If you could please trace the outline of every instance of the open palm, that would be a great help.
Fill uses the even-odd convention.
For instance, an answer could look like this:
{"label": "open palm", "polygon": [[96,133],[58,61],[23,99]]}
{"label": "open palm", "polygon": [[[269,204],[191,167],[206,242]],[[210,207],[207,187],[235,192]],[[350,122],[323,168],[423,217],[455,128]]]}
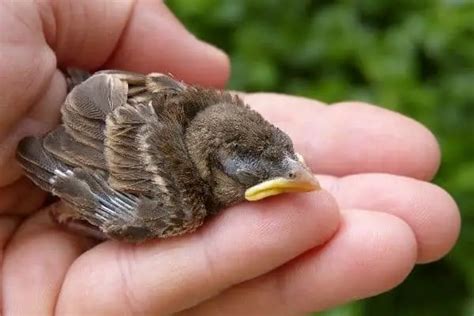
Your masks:
{"label": "open palm", "polygon": [[65,231],[50,221],[47,209],[40,209],[46,196],[23,177],[14,159],[15,146],[23,136],[43,133],[57,124],[61,104],[66,92],[65,80],[57,67],[71,65],[88,69],[117,68],[143,72],[169,72],[186,81],[211,86],[223,86],[228,76],[228,60],[224,54],[190,35],[160,1],[64,1],[23,2],[0,2],[0,188],[0,241],[2,245],[2,302],[5,315],[82,314],[98,314],[269,315],[293,315],[326,308],[386,291],[401,282],[416,264],[435,260],[447,253],[457,238],[460,222],[456,204],[446,192],[428,182],[436,172],[440,158],[439,148],[431,133],[419,124],[403,116],[366,104],[347,102],[329,106],[308,99],[265,93],[243,95],[244,100],[290,135],[298,151],[302,153],[326,190],[316,193],[280,196],[257,203],[247,203],[228,209],[191,235],[137,245],[122,244],[112,241],[96,244],[91,240]]}

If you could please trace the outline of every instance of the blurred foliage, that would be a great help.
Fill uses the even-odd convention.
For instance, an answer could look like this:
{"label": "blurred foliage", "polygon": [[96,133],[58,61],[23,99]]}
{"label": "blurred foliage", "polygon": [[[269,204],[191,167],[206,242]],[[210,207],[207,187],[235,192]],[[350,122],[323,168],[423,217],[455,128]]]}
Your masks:
{"label": "blurred foliage", "polygon": [[199,37],[217,45],[230,54],[233,68],[230,88],[250,91],[269,90],[305,96],[329,102],[351,99],[365,100],[403,113],[423,123],[433,131],[439,140],[443,151],[443,162],[436,182],[452,193],[460,206],[463,218],[463,227],[459,243],[448,257],[437,263],[419,266],[403,284],[389,293],[323,313],[332,316],[379,315],[474,315],[474,2],[458,0],[380,1],[376,0],[338,1],[225,0],[171,0],[166,2],[188,28]]}

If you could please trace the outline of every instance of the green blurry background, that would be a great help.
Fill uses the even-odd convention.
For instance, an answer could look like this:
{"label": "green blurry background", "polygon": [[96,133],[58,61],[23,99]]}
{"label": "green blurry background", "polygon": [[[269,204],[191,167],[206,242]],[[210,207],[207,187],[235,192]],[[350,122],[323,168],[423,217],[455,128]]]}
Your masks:
{"label": "green blurry background", "polygon": [[193,33],[225,50],[231,57],[233,69],[229,88],[249,91],[270,90],[305,96],[329,102],[351,99],[365,100],[403,113],[420,121],[431,129],[439,139],[443,153],[443,163],[435,181],[453,194],[460,206],[463,218],[463,227],[460,240],[449,256],[439,262],[418,267],[402,285],[388,293],[360,302],[356,302],[321,314],[326,315],[474,315],[474,2],[457,0],[382,1],[378,0],[343,1],[215,0],[171,0],[166,2]]}

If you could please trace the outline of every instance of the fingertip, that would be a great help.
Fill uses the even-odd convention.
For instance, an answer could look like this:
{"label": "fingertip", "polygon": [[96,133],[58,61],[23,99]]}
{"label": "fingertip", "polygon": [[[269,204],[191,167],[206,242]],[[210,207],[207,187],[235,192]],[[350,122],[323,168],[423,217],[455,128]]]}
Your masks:
{"label": "fingertip", "polygon": [[194,81],[198,84],[205,86],[219,88],[224,88],[230,76],[231,70],[231,65],[229,56],[224,51],[219,48],[201,40],[197,39],[198,43],[197,45],[202,47],[203,61],[203,65],[209,64],[212,68],[205,67],[202,69],[198,68],[194,68],[195,73],[193,75],[190,80]]}
{"label": "fingertip", "polygon": [[405,222],[396,216],[386,213],[374,212],[363,210],[347,210],[343,212],[343,221],[348,224],[348,233],[346,233],[345,238],[351,238],[350,236],[358,236],[363,242],[357,242],[355,247],[352,248],[357,264],[354,266],[356,270],[353,275],[359,274],[369,276],[367,281],[371,281],[371,288],[360,297],[365,297],[389,290],[402,282],[408,275],[414,267],[417,257],[417,243],[415,235],[410,226]]}
{"label": "fingertip", "polygon": [[[423,140],[422,141],[425,145],[424,160],[432,162],[426,164],[421,166],[419,175],[418,175],[417,179],[431,180],[434,178],[440,167],[442,154],[440,145],[438,140],[434,134],[430,130],[420,123],[413,120],[419,126],[420,134]],[[423,161],[423,158],[419,159]]]}
{"label": "fingertip", "polygon": [[314,202],[315,211],[320,218],[316,218],[315,220],[320,220],[323,224],[316,229],[318,229],[317,234],[320,235],[322,240],[327,241],[336,233],[339,228],[341,217],[338,204],[335,198],[327,191],[325,189],[313,193],[314,199],[313,204]]}
{"label": "fingertip", "polygon": [[[441,161],[441,149],[438,141],[435,135],[426,127],[421,123],[409,117],[401,116],[405,121],[412,126],[413,140],[412,146],[410,147],[414,149],[412,156],[416,159],[412,159],[412,177],[418,179],[428,181],[433,179],[438,171]],[[406,137],[409,137],[408,132]]]}
{"label": "fingertip", "polygon": [[421,236],[423,241],[422,247],[419,246],[418,263],[429,263],[440,259],[450,252],[459,237],[461,226],[461,218],[459,208],[456,202],[451,195],[441,188],[432,184],[428,184],[427,190],[431,191],[430,196],[435,197],[435,201],[430,208],[426,210],[427,216],[424,216],[425,222],[421,224],[426,227],[424,236]]}

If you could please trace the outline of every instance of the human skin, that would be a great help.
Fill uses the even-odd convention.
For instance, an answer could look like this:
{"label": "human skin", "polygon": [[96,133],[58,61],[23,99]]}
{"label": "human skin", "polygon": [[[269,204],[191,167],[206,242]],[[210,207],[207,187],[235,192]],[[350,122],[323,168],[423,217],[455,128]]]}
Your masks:
{"label": "human skin", "polygon": [[87,69],[114,68],[145,72],[169,72],[186,82],[223,88],[229,75],[229,60],[221,51],[193,38],[160,1],[76,1],[0,1],[0,185],[0,242],[2,246],[1,295],[3,315],[95,315],[142,314],[167,315],[298,315],[327,308],[387,291],[402,282],[416,264],[438,260],[451,249],[459,234],[460,218],[456,203],[444,190],[430,183],[440,163],[440,151],[434,136],[420,124],[399,114],[360,102],[344,102],[329,106],[314,100],[269,93],[241,94],[245,101],[291,136],[297,150],[302,153],[324,188],[321,192],[280,196],[255,203],[244,203],[226,210],[211,220],[195,233],[177,238],[152,241],[138,246],[109,241],[98,244],[84,237],[70,233],[53,224],[47,215],[49,206],[42,208],[46,195],[23,177],[14,157],[15,146],[23,136],[43,133],[57,124],[61,105],[66,93],[65,79],[57,67],[71,65]]}

